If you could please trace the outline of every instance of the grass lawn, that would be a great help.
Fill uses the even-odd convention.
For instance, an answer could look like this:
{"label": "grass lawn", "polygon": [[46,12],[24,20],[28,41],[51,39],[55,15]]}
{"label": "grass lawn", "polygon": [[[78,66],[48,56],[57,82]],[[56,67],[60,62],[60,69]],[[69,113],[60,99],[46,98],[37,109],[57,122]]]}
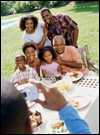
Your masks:
{"label": "grass lawn", "polygon": [[[52,14],[58,13],[62,13],[67,14],[71,17],[78,23],[80,32],[79,31],[79,36],[78,41],[79,47],[83,46],[87,44],[89,47],[90,51],[90,55],[93,60],[98,64],[99,58],[99,12],[98,14],[99,7],[97,2],[87,2],[89,3],[82,4],[78,3],[74,4],[75,3],[68,5],[64,6],[55,8],[53,8],[50,10],[54,13]],[[21,48],[23,43],[21,39],[22,33],[23,32],[20,32],[19,28],[15,26],[13,26],[13,27],[5,29],[1,31],[1,72],[3,77],[7,79],[9,79],[10,78],[12,73],[14,70],[14,59],[17,53],[21,52]],[[33,14],[39,17],[40,20],[41,18],[39,12],[40,11],[36,11],[31,14]],[[7,19],[10,17],[6,18],[5,16],[5,19]]]}

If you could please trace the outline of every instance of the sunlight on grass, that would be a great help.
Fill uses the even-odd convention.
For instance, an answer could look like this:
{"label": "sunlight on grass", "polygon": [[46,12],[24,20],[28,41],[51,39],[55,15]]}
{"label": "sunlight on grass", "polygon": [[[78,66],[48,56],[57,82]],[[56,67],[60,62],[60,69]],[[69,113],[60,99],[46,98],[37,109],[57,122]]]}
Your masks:
{"label": "sunlight on grass", "polygon": [[[89,46],[90,56],[93,60],[97,62],[98,65],[99,59],[99,21],[98,4],[95,2],[93,6],[91,3],[79,4],[78,2],[75,6],[75,4],[72,4],[60,7],[54,8],[51,9],[51,10],[53,14],[62,13],[67,14],[71,17],[78,23],[79,27],[79,34],[78,43],[79,47],[86,45],[88,45]],[[20,53],[22,52],[21,48],[22,48],[23,43],[21,39],[22,35],[22,33],[19,29],[18,26],[13,26],[12,28],[8,28],[6,29],[1,31],[1,70],[2,76],[3,76],[7,79],[9,79],[10,78],[12,73],[14,70],[14,61],[16,54]],[[41,11],[36,11],[32,13],[30,13],[40,18],[41,20],[40,12]],[[20,14],[21,16],[24,14]]]}

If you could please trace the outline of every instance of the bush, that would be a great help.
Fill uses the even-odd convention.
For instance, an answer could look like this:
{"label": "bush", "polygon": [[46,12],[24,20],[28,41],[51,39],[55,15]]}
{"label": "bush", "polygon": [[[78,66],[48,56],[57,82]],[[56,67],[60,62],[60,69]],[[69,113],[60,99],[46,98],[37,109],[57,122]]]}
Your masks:
{"label": "bush", "polygon": [[61,6],[65,4],[68,4],[68,1],[64,0],[66,1],[48,1],[44,0],[46,1],[2,1],[1,4],[1,15],[7,15],[15,13],[32,12],[31,11],[37,10],[43,7],[49,7],[47,8]]}
{"label": "bush", "polygon": [[8,3],[6,2],[1,2],[1,15],[11,14],[10,13],[10,7]]}

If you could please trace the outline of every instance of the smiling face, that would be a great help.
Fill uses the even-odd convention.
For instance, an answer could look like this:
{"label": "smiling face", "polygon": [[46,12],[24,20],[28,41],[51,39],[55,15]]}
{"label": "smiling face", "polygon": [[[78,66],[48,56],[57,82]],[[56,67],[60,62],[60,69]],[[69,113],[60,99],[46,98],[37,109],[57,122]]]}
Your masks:
{"label": "smiling face", "polygon": [[55,50],[58,54],[62,54],[64,52],[65,48],[65,44],[61,38],[57,38],[54,42],[53,47],[54,45]]}
{"label": "smiling face", "polygon": [[35,58],[35,49],[32,47],[28,47],[27,49],[26,47],[25,54],[26,57],[28,62],[30,63],[34,62]]}
{"label": "smiling face", "polygon": [[27,19],[25,23],[26,31],[30,33],[34,31],[34,25],[32,19],[28,19],[28,21]]}
{"label": "smiling face", "polygon": [[26,67],[25,66],[25,60],[24,56],[19,56],[17,57],[16,58],[16,64],[19,69],[23,71],[23,69],[24,71]]}
{"label": "smiling face", "polygon": [[45,10],[46,11],[42,11],[41,14],[42,18],[45,23],[50,24],[52,19],[52,15],[49,11]]}
{"label": "smiling face", "polygon": [[46,51],[45,53],[44,51],[43,58],[49,65],[52,61],[52,59],[53,57],[50,51]]}

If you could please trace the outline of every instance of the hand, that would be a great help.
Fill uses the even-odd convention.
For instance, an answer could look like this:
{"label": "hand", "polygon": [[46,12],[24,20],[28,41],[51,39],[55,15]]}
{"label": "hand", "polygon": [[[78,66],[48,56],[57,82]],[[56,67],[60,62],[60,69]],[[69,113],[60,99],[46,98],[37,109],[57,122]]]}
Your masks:
{"label": "hand", "polygon": [[45,25],[43,30],[45,38],[47,36],[48,32],[47,26]]}
{"label": "hand", "polygon": [[49,74],[46,70],[42,70],[43,77],[48,77],[49,75]]}
{"label": "hand", "polygon": [[67,66],[66,66],[62,64],[59,66],[59,67],[61,74],[65,74],[69,71],[68,70]]}
{"label": "hand", "polygon": [[45,23],[44,27],[47,29],[48,29],[48,23]]}
{"label": "hand", "polygon": [[28,80],[26,79],[22,79],[24,80],[20,80],[18,83],[19,85],[23,84],[28,83]]}
{"label": "hand", "polygon": [[68,102],[67,102],[62,94],[58,91],[57,90],[56,88],[52,88],[47,91],[43,85],[39,83],[40,84],[36,84],[37,88],[40,89],[42,90],[40,91],[44,94],[45,98],[45,101],[42,101],[38,99],[36,100],[35,101],[40,104],[44,107],[52,110],[59,110],[65,106]]}
{"label": "hand", "polygon": [[57,62],[60,64],[62,64],[62,60],[61,56],[57,55]]}

